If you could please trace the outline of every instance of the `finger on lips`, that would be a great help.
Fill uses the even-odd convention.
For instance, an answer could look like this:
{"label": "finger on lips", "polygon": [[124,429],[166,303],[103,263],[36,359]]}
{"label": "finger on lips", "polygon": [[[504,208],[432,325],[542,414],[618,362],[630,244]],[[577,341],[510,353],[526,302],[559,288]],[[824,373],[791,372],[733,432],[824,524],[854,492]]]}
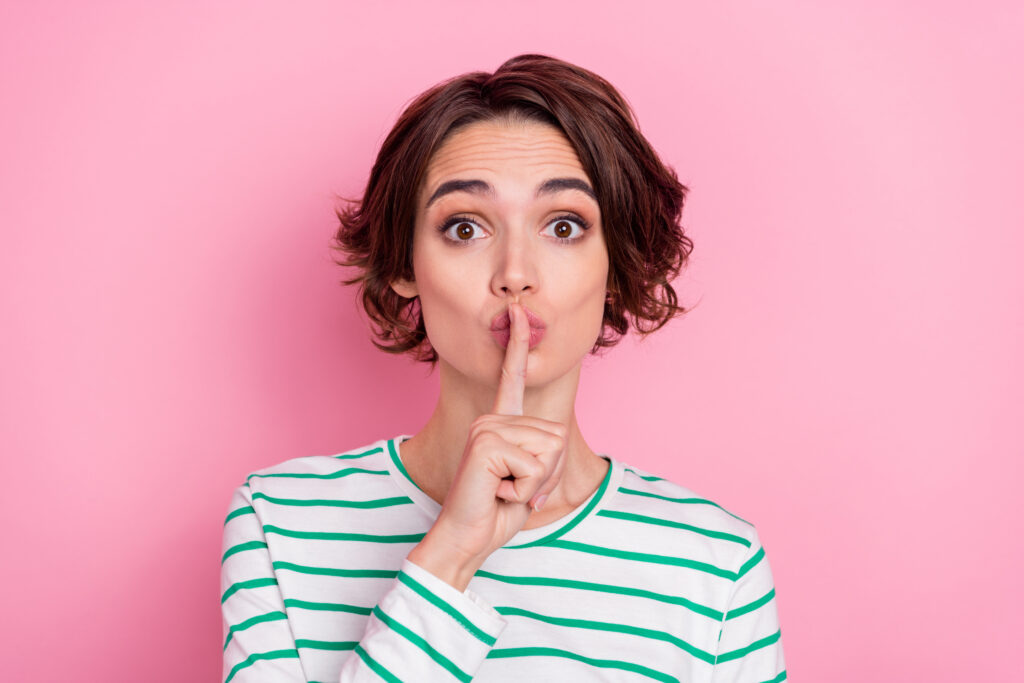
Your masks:
{"label": "finger on lips", "polygon": [[[510,332],[493,412],[500,415],[511,415],[522,416],[530,335],[529,320],[517,302],[509,302]],[[529,501],[530,508],[539,511],[553,486],[542,486]],[[507,484],[502,483],[506,488],[502,497],[507,499],[511,489],[515,488],[515,478]],[[515,440],[522,446],[527,446],[525,442],[533,439]],[[537,452],[544,452],[550,448],[550,444],[545,448],[536,448]],[[557,458],[554,463],[545,463],[559,465]]]}
{"label": "finger on lips", "polygon": [[523,415],[523,398],[529,346],[529,323],[521,308],[515,303],[509,302],[510,336],[504,360],[495,404],[493,412],[497,414],[512,415]]}

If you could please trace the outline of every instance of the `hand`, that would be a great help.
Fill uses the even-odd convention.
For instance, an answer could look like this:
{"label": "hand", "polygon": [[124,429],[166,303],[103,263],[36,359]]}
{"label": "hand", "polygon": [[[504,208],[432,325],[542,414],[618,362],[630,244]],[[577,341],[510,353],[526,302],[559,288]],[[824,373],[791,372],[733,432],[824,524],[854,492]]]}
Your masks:
{"label": "hand", "polygon": [[509,303],[511,330],[493,411],[477,418],[471,426],[462,459],[435,525],[429,532],[454,554],[453,561],[478,568],[491,553],[509,541],[525,524],[537,499],[550,493],[558,483],[564,466],[564,454],[567,429],[564,424],[522,414],[530,333],[528,319],[519,304]]}

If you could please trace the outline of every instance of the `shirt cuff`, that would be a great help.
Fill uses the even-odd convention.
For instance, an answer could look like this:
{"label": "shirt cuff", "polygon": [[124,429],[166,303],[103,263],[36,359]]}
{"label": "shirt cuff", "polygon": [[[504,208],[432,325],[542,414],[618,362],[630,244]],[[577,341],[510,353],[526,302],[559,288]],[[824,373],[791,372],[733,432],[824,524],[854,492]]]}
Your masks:
{"label": "shirt cuff", "polygon": [[468,588],[463,592],[458,591],[455,587],[406,558],[402,564],[398,579],[407,589],[414,592],[447,613],[477,638],[491,646],[507,625],[507,620],[481,597]]}

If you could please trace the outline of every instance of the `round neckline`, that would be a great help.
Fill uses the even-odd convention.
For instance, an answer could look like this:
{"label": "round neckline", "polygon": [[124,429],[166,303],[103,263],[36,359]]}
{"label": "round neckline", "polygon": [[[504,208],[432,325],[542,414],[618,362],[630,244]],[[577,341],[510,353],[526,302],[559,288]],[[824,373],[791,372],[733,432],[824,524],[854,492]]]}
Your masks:
{"label": "round neckline", "polygon": [[[565,515],[544,525],[530,529],[520,529],[501,549],[514,549],[546,544],[564,535],[581,523],[598,512],[618,488],[623,474],[622,463],[606,454],[597,454],[610,463],[603,480],[596,490],[585,500]],[[393,480],[431,520],[436,520],[443,506],[421,490],[410,476],[401,459],[400,452],[400,444],[413,436],[402,434],[386,440],[387,466]]]}

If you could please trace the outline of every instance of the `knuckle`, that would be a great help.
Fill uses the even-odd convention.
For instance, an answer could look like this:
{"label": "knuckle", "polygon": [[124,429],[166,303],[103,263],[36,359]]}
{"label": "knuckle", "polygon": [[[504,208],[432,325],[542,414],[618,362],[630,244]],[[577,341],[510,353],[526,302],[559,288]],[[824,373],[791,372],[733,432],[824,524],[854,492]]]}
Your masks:
{"label": "knuckle", "polygon": [[568,434],[568,426],[562,422],[548,421],[549,432],[550,431],[564,437]]}
{"label": "knuckle", "polygon": [[471,425],[471,429],[477,436],[485,434],[493,434],[495,429],[501,422],[501,415],[485,414],[476,418]]}
{"label": "knuckle", "polygon": [[501,374],[503,379],[510,380],[514,380],[525,377],[525,370],[513,370],[503,364]]}
{"label": "knuckle", "polygon": [[565,444],[565,439],[563,435],[551,435],[549,439],[551,446],[550,445],[551,450],[560,451],[564,448]]}
{"label": "knuckle", "polygon": [[546,467],[540,460],[532,459],[529,466],[530,472],[530,476],[540,479],[544,478],[547,474]]}
{"label": "knuckle", "polygon": [[478,444],[482,444],[486,446],[493,447],[496,441],[500,440],[500,437],[493,431],[484,430],[477,433],[476,441]]}

